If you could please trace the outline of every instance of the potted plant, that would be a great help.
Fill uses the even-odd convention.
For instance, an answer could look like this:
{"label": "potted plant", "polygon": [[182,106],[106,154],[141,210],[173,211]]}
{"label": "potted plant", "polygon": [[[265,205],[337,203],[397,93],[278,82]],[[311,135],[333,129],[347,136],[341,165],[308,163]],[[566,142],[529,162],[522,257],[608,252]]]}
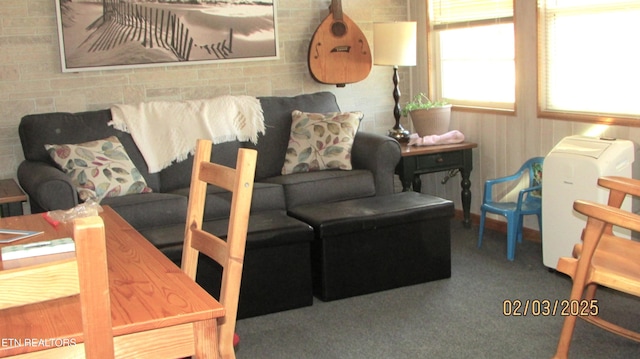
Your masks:
{"label": "potted plant", "polygon": [[402,110],[402,115],[406,117],[410,115],[414,128],[420,137],[431,135],[441,135],[449,131],[449,127],[451,110],[452,105],[443,100],[437,101],[432,101],[423,93],[419,93],[413,97],[411,101],[405,104]]}

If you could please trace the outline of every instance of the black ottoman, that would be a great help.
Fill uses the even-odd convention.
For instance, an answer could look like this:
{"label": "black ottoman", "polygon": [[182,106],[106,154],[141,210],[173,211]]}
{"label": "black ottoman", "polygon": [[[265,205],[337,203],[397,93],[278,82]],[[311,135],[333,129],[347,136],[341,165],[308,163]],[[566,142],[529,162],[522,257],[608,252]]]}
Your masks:
{"label": "black ottoman", "polygon": [[289,215],[308,223],[314,228],[315,239],[311,246],[313,282],[314,294],[324,301],[328,301],[451,277],[450,221],[454,213],[454,206],[451,201],[415,192],[403,192],[385,196],[373,197],[330,203],[301,206],[289,210]]}
{"label": "black ottoman", "polygon": [[[307,224],[287,216],[284,211],[266,211],[251,214],[249,224],[238,310],[238,319],[251,317],[313,305],[310,256],[310,245],[314,237],[312,228]],[[176,264],[180,266],[184,231],[184,225],[152,229],[140,232]],[[222,273],[222,269],[216,262],[201,253],[199,258],[196,282],[218,299]],[[204,229],[223,238],[226,236],[228,222],[223,220],[203,222]]]}

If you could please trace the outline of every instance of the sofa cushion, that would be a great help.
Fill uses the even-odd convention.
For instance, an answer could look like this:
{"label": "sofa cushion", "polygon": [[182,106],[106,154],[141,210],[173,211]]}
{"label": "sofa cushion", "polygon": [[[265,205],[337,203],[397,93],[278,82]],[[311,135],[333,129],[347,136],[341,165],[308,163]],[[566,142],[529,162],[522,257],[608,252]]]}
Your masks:
{"label": "sofa cushion", "polygon": [[259,136],[257,145],[250,143],[243,143],[244,146],[257,149],[259,153],[256,168],[256,181],[260,181],[265,178],[281,175],[281,170],[284,163],[286,150],[288,146],[290,130],[292,121],[291,112],[296,109],[308,112],[340,112],[339,108],[334,95],[330,92],[320,92],[290,97],[282,97],[276,96],[259,98],[263,109],[266,130],[264,135]]}
{"label": "sofa cushion", "polygon": [[117,130],[108,124],[111,120],[111,112],[107,109],[77,113],[48,113],[27,115],[22,118],[19,127],[19,134],[24,155],[26,160],[40,161],[55,165],[44,146],[46,144],[57,144],[80,143],[102,139],[111,136],[116,136],[123,145],[132,161],[145,178],[148,186],[155,191],[159,191],[159,177],[157,173],[149,174],[147,165],[139,150],[130,134]]}
{"label": "sofa cushion", "polygon": [[[279,184],[255,182],[252,196],[251,213],[260,212],[270,210],[283,210],[286,208],[285,203],[283,187]],[[230,213],[231,203],[231,193],[217,186],[209,185],[207,188],[207,194],[205,208],[204,220],[208,221],[228,217]],[[182,188],[182,189],[172,191],[169,193],[181,195],[185,197],[189,197],[189,188]]]}
{"label": "sofa cushion", "polygon": [[295,110],[292,114],[292,121],[289,145],[286,151],[285,161],[282,170],[283,175],[300,172],[305,172],[329,169],[351,170],[351,150],[356,132],[363,117],[363,112],[352,112],[312,113]]}
{"label": "sofa cushion", "polygon": [[179,195],[162,193],[145,193],[126,196],[105,198],[101,203],[103,205],[109,205],[121,216],[136,229],[139,230],[174,224],[186,224],[187,198]]}
{"label": "sofa cushion", "polygon": [[288,175],[283,175],[265,179],[262,181],[283,185],[287,208],[313,203],[325,203],[372,196],[376,195],[373,174],[367,170],[354,170],[350,171],[330,170],[304,173],[296,173]]}
{"label": "sofa cushion", "polygon": [[144,193],[153,191],[147,185],[145,180],[133,163],[117,137],[111,136],[105,139],[76,144],[66,144],[56,145],[46,144],[45,146],[51,157],[71,179],[75,186],[81,200],[93,199],[99,202],[106,197],[116,197],[131,194]]}

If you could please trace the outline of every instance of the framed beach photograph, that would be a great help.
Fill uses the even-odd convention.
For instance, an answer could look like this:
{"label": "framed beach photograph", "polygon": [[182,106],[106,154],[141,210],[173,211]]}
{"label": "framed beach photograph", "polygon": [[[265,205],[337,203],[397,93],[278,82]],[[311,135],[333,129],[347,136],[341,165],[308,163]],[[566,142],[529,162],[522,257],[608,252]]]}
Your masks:
{"label": "framed beach photograph", "polygon": [[278,58],[278,44],[276,30],[276,12],[274,0],[56,0],[56,5],[62,72],[72,72],[140,67],[201,64],[232,61],[270,60]]}

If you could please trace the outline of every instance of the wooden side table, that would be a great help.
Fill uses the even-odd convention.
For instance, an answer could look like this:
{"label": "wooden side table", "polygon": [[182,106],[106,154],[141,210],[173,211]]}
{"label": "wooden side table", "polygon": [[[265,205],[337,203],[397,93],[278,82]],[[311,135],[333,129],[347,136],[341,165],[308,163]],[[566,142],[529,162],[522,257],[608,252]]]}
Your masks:
{"label": "wooden side table", "polygon": [[466,229],[471,226],[470,216],[471,194],[470,188],[471,184],[469,178],[473,167],[472,160],[472,149],[477,147],[476,143],[465,142],[456,144],[431,146],[411,146],[401,143],[401,159],[397,166],[395,171],[399,176],[403,187],[403,191],[409,191],[412,187],[415,192],[421,192],[421,184],[420,175],[422,174],[445,171],[455,169],[459,170],[462,178],[461,183],[462,190],[461,195],[464,217],[463,222]]}
{"label": "wooden side table", "polygon": [[13,179],[4,179],[0,181],[0,217],[6,217],[19,215],[23,215],[22,202],[27,202],[27,196]]}

